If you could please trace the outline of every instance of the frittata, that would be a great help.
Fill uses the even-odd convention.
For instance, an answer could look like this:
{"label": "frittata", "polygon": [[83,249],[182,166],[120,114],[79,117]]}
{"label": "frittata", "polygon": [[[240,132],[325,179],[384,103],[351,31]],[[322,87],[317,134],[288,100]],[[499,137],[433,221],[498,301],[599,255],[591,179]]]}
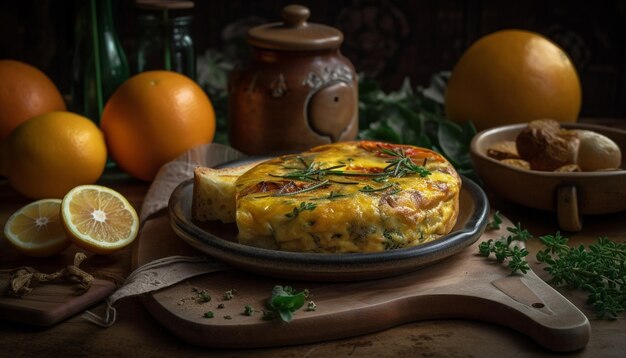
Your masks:
{"label": "frittata", "polygon": [[343,142],[320,146],[303,153],[283,156],[263,162],[240,176],[236,182],[236,223],[239,231],[238,238],[240,243],[259,247],[289,251],[329,253],[375,252],[418,245],[434,240],[450,232],[458,216],[461,179],[451,164],[442,156],[431,150],[410,146],[367,141],[357,142]]}

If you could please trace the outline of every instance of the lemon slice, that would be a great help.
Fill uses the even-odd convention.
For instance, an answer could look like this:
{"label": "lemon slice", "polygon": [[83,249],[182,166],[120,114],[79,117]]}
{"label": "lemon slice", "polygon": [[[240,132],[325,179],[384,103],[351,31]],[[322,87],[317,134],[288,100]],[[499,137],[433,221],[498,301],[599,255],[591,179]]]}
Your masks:
{"label": "lemon slice", "polygon": [[70,245],[70,241],[67,237],[60,219],[61,199],[43,199],[31,203],[17,210],[7,221],[4,228],[4,235],[15,248],[26,255],[34,257],[42,257],[51,256],[60,252]]}
{"label": "lemon slice", "polygon": [[139,221],[135,210],[123,195],[107,187],[96,185],[82,185],[74,188],[68,192],[62,200],[61,209],[62,220],[71,240],[79,247],[100,254],[107,254],[125,247],[134,241],[138,233]]}

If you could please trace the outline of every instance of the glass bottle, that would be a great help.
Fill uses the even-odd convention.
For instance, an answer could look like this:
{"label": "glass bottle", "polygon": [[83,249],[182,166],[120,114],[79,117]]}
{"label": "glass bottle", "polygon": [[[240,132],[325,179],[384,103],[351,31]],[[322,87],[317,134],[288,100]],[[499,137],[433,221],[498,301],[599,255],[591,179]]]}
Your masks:
{"label": "glass bottle", "polygon": [[180,16],[167,19],[161,19],[153,14],[149,13],[140,15],[138,19],[139,33],[138,31],[137,49],[134,57],[133,70],[137,73],[150,70],[171,70],[185,75],[195,80],[196,73],[195,64],[195,51],[191,32],[192,16]]}
{"label": "glass bottle", "polygon": [[109,98],[113,93],[129,76],[129,66],[126,56],[116,32],[111,0],[77,1],[78,6],[76,26],[76,45],[74,63],[72,93],[73,110],[99,123],[103,108]]}

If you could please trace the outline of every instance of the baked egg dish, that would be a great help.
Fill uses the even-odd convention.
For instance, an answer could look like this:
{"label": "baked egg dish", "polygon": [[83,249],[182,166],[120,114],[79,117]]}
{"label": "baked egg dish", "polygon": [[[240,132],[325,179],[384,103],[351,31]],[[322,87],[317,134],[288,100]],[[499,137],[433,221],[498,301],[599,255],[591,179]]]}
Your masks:
{"label": "baked egg dish", "polygon": [[412,146],[369,141],[343,142],[319,146],[303,153],[286,155],[262,162],[243,173],[235,181],[235,219],[238,230],[238,239],[241,244],[277,250],[324,253],[376,252],[414,246],[429,242],[449,233],[455,224],[458,216],[461,180],[454,168],[442,155],[430,150]]}

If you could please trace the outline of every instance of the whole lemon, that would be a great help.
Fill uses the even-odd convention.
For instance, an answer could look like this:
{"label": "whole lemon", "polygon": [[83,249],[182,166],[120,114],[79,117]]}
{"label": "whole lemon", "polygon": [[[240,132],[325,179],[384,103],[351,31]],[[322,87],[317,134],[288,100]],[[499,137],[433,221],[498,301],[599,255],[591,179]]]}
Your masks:
{"label": "whole lemon", "polygon": [[503,30],[484,36],[469,47],[453,69],[445,95],[445,110],[448,118],[457,121],[472,121],[478,130],[513,123],[526,122],[537,119],[548,118],[563,122],[573,122],[577,120],[581,105],[581,88],[576,69],[564,51],[540,34],[521,30]]}
{"label": "whole lemon", "polygon": [[52,112],[34,117],[21,124],[11,132],[3,147],[3,156],[2,167],[4,174],[13,188],[22,194],[32,199],[49,198],[62,198],[71,189],[78,185],[95,183],[103,173],[106,164],[107,152],[103,134],[97,126],[90,120],[82,116],[68,112]]}
{"label": "whole lemon", "polygon": [[121,169],[141,180],[151,181],[161,166],[193,147],[211,142],[215,133],[215,116],[213,106],[205,93],[193,80],[179,73],[168,71],[147,71],[131,77],[118,88],[105,105],[101,120],[101,124],[111,156]]}
{"label": "whole lemon", "polygon": [[0,60],[0,143],[4,140],[16,126],[34,116],[53,111],[65,111],[66,107],[60,92],[51,80],[40,70],[28,64],[13,60]]}

